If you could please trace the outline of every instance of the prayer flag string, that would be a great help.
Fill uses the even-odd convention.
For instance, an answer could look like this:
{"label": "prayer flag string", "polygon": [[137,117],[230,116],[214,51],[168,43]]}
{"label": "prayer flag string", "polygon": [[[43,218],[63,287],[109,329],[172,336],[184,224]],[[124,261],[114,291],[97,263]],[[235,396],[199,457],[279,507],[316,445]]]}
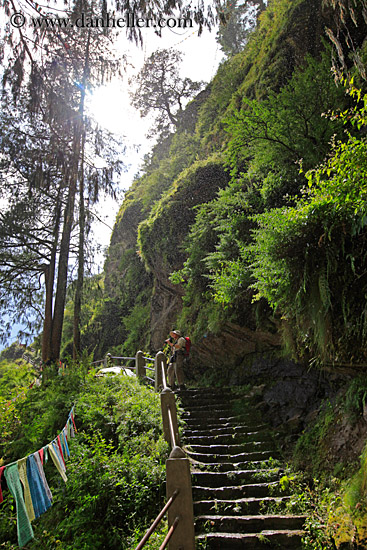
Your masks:
{"label": "prayer flag string", "polygon": [[65,426],[55,439],[36,452],[0,468],[0,504],[3,500],[1,485],[2,474],[4,474],[8,488],[15,500],[17,515],[17,527],[18,545],[22,547],[35,537],[31,523],[50,508],[53,499],[51,491],[48,485],[43,466],[50,456],[63,481],[67,482],[66,469],[66,462],[70,455],[69,446],[70,439],[75,437],[76,429],[73,406],[70,412]]}

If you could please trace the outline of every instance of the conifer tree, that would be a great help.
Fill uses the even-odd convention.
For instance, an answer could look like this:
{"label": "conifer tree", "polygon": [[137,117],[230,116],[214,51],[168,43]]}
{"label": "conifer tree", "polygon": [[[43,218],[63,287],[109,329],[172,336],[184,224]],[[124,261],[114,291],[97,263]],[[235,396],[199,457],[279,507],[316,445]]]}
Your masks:
{"label": "conifer tree", "polygon": [[[54,207],[52,216],[48,220],[53,240],[48,249],[47,262],[41,271],[44,275],[45,298],[42,346],[42,357],[45,362],[52,362],[59,358],[67,284],[74,227],[77,219],[78,193],[80,236],[79,242],[78,297],[76,301],[76,340],[78,345],[78,321],[84,262],[84,208],[85,192],[90,204],[96,201],[101,190],[110,190],[113,171],[119,169],[120,161],[111,155],[103,169],[96,169],[93,165],[93,157],[100,152],[101,144],[99,132],[85,117],[85,99],[87,90],[94,85],[99,85],[120,69],[120,63],[112,51],[112,35],[104,29],[82,29],[77,33],[74,27],[56,31],[40,29],[39,34],[29,38],[20,28],[17,42],[12,32],[6,37],[15,46],[10,54],[5,50],[7,57],[7,66],[4,76],[3,108],[9,118],[14,105],[21,105],[21,117],[14,121],[15,133],[22,136],[24,120],[28,121],[28,138],[33,142],[43,138],[42,145],[28,153],[35,158],[38,172],[23,167],[23,154],[17,156],[15,165],[9,140],[9,153],[3,174],[6,179],[11,171],[15,171],[20,181],[13,184],[17,194],[24,185],[32,193],[37,186],[38,178],[42,183],[39,189],[39,201],[44,205],[45,175]],[[91,15],[96,8],[104,10],[104,6],[77,1],[68,15],[74,19],[82,13]],[[36,230],[35,218],[31,215],[27,226],[30,234]],[[41,124],[44,129],[42,138],[36,133]],[[29,287],[30,295],[34,295],[34,289]],[[16,253],[12,258],[16,265]],[[28,265],[31,273],[32,266]]]}
{"label": "conifer tree", "polygon": [[222,50],[228,58],[242,51],[245,46],[261,12],[266,8],[266,3],[262,0],[233,0],[225,4],[220,12],[219,22],[219,26],[217,34],[217,40]]}
{"label": "conifer tree", "polygon": [[131,93],[132,105],[139,110],[142,117],[155,113],[155,121],[149,135],[166,135],[173,128],[177,128],[186,102],[197,94],[203,86],[204,82],[195,82],[188,78],[181,78],[178,68],[182,60],[182,55],[178,50],[168,49],[155,50],[146,61],[138,75],[129,80],[135,88],[135,92]]}
{"label": "conifer tree", "polygon": [[[89,125],[85,114],[85,95],[87,90],[104,82],[119,71],[121,64],[112,51],[112,29],[93,27],[78,30],[72,25],[13,27],[7,24],[0,39],[0,57],[5,68],[3,72],[3,111],[15,124],[14,132],[21,136],[23,120],[28,126],[28,134],[24,139],[23,149],[14,149],[15,155],[11,150],[10,143],[2,173],[3,181],[11,180],[14,196],[37,192],[37,199],[42,207],[34,210],[23,223],[20,241],[13,248],[12,264],[8,274],[4,271],[0,277],[3,293],[0,306],[4,308],[21,303],[23,294],[29,298],[29,305],[35,306],[33,297],[37,295],[37,311],[44,297],[42,348],[42,356],[45,363],[59,359],[63,316],[75,225],[79,219],[80,235],[78,249],[79,264],[75,303],[75,355],[78,351],[79,316],[83,274],[85,217],[83,204],[85,200],[90,204],[97,200],[100,190],[110,188],[113,170],[118,167],[118,160],[111,155],[103,170],[93,170],[90,148],[93,139],[97,150],[101,145],[98,135]],[[193,10],[190,3],[183,4],[175,1],[116,1],[116,9],[124,13],[129,12],[156,21],[161,17],[174,15],[174,9],[182,17],[191,17],[197,22],[199,35],[204,25],[211,26],[216,18],[210,6],[204,16],[204,4],[201,0]],[[106,19],[107,7],[105,0],[74,0],[69,8],[65,7],[64,14],[73,22],[81,15],[97,15]],[[15,0],[10,0],[1,6],[6,17],[25,10],[36,18],[47,16],[55,17],[59,10],[42,7],[31,1],[21,5]],[[46,240],[37,252],[28,250],[25,229],[32,235],[38,232],[36,217],[43,229],[42,238]],[[21,264],[23,280],[38,276],[37,293],[34,285],[11,285],[22,276],[15,265],[22,255],[28,260]],[[170,112],[173,123],[181,108],[181,98],[190,97],[194,90],[187,80],[180,96],[178,110]],[[4,221],[3,236],[9,229],[11,212],[15,213],[16,201],[8,201],[9,215]],[[141,42],[140,28],[126,28],[129,39]],[[5,236],[0,251],[0,257],[7,249]],[[3,135],[7,134],[5,116],[2,117]],[[14,105],[21,110],[11,116]],[[52,205],[43,208],[48,199]],[[18,308],[17,318],[23,317]]]}

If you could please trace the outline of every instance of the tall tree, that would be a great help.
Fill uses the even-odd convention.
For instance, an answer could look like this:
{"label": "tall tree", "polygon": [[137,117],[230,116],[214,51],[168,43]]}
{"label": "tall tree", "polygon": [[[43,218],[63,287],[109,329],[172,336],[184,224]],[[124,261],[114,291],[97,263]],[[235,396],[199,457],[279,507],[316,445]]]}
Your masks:
{"label": "tall tree", "polygon": [[[31,149],[38,172],[31,166],[27,174],[19,164],[19,149],[16,153],[18,167],[11,155],[6,160],[10,161],[8,173],[3,172],[4,182],[12,178],[14,173],[21,176],[21,192],[12,180],[15,193],[23,193],[23,188],[33,192],[39,180],[43,184],[37,189],[43,199],[44,185],[49,187],[52,206],[48,222],[50,230],[47,251],[48,255],[42,270],[46,292],[45,301],[42,350],[44,361],[57,359],[59,354],[65,296],[73,230],[77,218],[78,200],[79,194],[79,210],[80,234],[79,251],[80,265],[77,290],[80,296],[83,268],[83,199],[101,186],[106,189],[111,180],[111,167],[95,172],[88,183],[85,172],[86,162],[82,161],[91,141],[91,134],[84,134],[86,120],[84,108],[85,94],[87,89],[108,79],[120,67],[111,47],[111,28],[90,25],[86,30],[74,25],[83,12],[84,17],[100,15],[106,20],[107,14],[107,3],[103,0],[75,0],[63,11],[72,24],[38,25],[25,27],[6,25],[0,40],[0,57],[5,67],[3,74],[3,100],[8,113],[21,101],[23,113],[38,127],[43,123],[44,129],[37,135],[30,132],[24,144],[37,138],[44,139],[42,151],[47,155],[35,156],[36,148]],[[193,17],[198,24],[199,35],[204,25],[211,26],[215,19],[215,15],[210,6],[204,17],[204,5],[201,0],[192,11],[190,3],[143,0],[116,2],[116,8],[124,13],[129,12],[157,22],[163,17],[173,15],[176,7],[180,16]],[[31,0],[24,4],[18,4],[18,0],[3,1],[2,7],[6,17],[25,11],[37,18],[50,16],[54,18],[60,11],[49,8],[49,13]],[[165,109],[170,124],[175,124],[182,109],[180,101],[191,97],[190,83],[187,79],[178,97],[178,109]],[[139,27],[128,26],[126,30],[129,40],[142,41]],[[35,231],[32,215],[27,226],[30,233]],[[79,297],[76,301],[75,323],[78,324]],[[23,263],[23,273],[33,273],[33,268],[26,272]],[[10,200],[9,208],[16,207]],[[22,131],[19,125],[17,130],[21,135]],[[27,244],[23,238],[24,251]],[[28,259],[33,256],[25,252]]]}
{"label": "tall tree", "polygon": [[266,3],[262,0],[234,0],[225,4],[220,12],[219,22],[219,26],[217,34],[217,40],[222,50],[228,58],[242,51],[245,46],[261,12],[266,8]]}
{"label": "tall tree", "polygon": [[155,112],[155,120],[149,135],[165,135],[173,128],[178,127],[185,103],[201,90],[205,82],[195,82],[188,78],[181,78],[178,68],[182,60],[182,55],[179,51],[172,49],[156,50],[147,60],[138,75],[130,79],[130,84],[135,88],[135,92],[131,93],[131,103],[138,110],[143,118]]}
{"label": "tall tree", "polygon": [[[56,199],[52,226],[53,246],[49,253],[47,266],[44,270],[46,292],[42,350],[44,362],[53,361],[59,357],[73,231],[76,219],[77,195],[79,188],[79,211],[83,212],[85,176],[88,172],[87,190],[89,203],[96,201],[101,189],[110,190],[113,170],[119,168],[120,161],[110,158],[111,163],[100,169],[93,167],[93,159],[100,151],[101,145],[97,129],[87,122],[85,115],[85,102],[86,92],[91,86],[100,84],[119,69],[120,63],[113,54],[111,33],[94,28],[82,29],[77,34],[74,27],[56,31],[40,29],[33,42],[20,30],[16,46],[8,57],[8,64],[4,79],[3,104],[9,113],[14,104],[22,103],[22,119],[18,119],[17,132],[21,135],[24,116],[37,126],[41,121],[49,137],[45,150],[58,152],[54,158],[50,158],[50,165],[42,159],[42,153],[37,158],[42,180],[45,172],[52,174],[56,167],[59,171],[59,178],[49,176],[49,185]],[[75,3],[69,16],[74,22],[81,13],[92,14],[97,6],[83,1]],[[80,266],[79,281],[81,285],[83,271],[84,223],[82,214],[79,218],[81,227],[79,247]],[[35,183],[33,172],[26,173],[20,168],[29,190],[33,190]],[[23,161],[17,158],[17,168],[9,155],[8,170],[19,170]],[[88,170],[84,160],[88,154]],[[36,138],[30,129],[28,136]],[[14,37],[7,36],[14,45]],[[35,230],[31,223],[29,230]]]}

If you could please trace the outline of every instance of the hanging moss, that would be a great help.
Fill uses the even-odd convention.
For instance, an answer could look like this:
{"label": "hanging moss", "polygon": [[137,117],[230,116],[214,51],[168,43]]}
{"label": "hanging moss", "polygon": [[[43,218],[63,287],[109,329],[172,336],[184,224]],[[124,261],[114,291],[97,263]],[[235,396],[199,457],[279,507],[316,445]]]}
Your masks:
{"label": "hanging moss", "polygon": [[148,268],[154,270],[157,265],[164,265],[169,272],[181,267],[185,257],[182,244],[195,218],[195,206],[207,202],[213,198],[218,190],[226,185],[228,181],[228,176],[224,169],[223,163],[218,156],[204,161],[198,161],[183,172],[175,181],[170,190],[162,199],[155,204],[149,217],[140,224],[138,242],[140,251]]}

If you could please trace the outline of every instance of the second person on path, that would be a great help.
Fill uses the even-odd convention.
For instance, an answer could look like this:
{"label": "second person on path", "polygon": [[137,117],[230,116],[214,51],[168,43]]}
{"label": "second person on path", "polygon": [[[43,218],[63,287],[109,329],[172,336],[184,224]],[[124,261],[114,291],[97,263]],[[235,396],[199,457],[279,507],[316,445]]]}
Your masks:
{"label": "second person on path", "polygon": [[166,341],[171,347],[172,353],[168,367],[167,373],[169,386],[173,389],[174,388],[175,376],[180,390],[185,389],[184,382],[184,377],[183,366],[186,353],[186,339],[184,338],[179,330],[172,330],[170,333],[170,338]]}

